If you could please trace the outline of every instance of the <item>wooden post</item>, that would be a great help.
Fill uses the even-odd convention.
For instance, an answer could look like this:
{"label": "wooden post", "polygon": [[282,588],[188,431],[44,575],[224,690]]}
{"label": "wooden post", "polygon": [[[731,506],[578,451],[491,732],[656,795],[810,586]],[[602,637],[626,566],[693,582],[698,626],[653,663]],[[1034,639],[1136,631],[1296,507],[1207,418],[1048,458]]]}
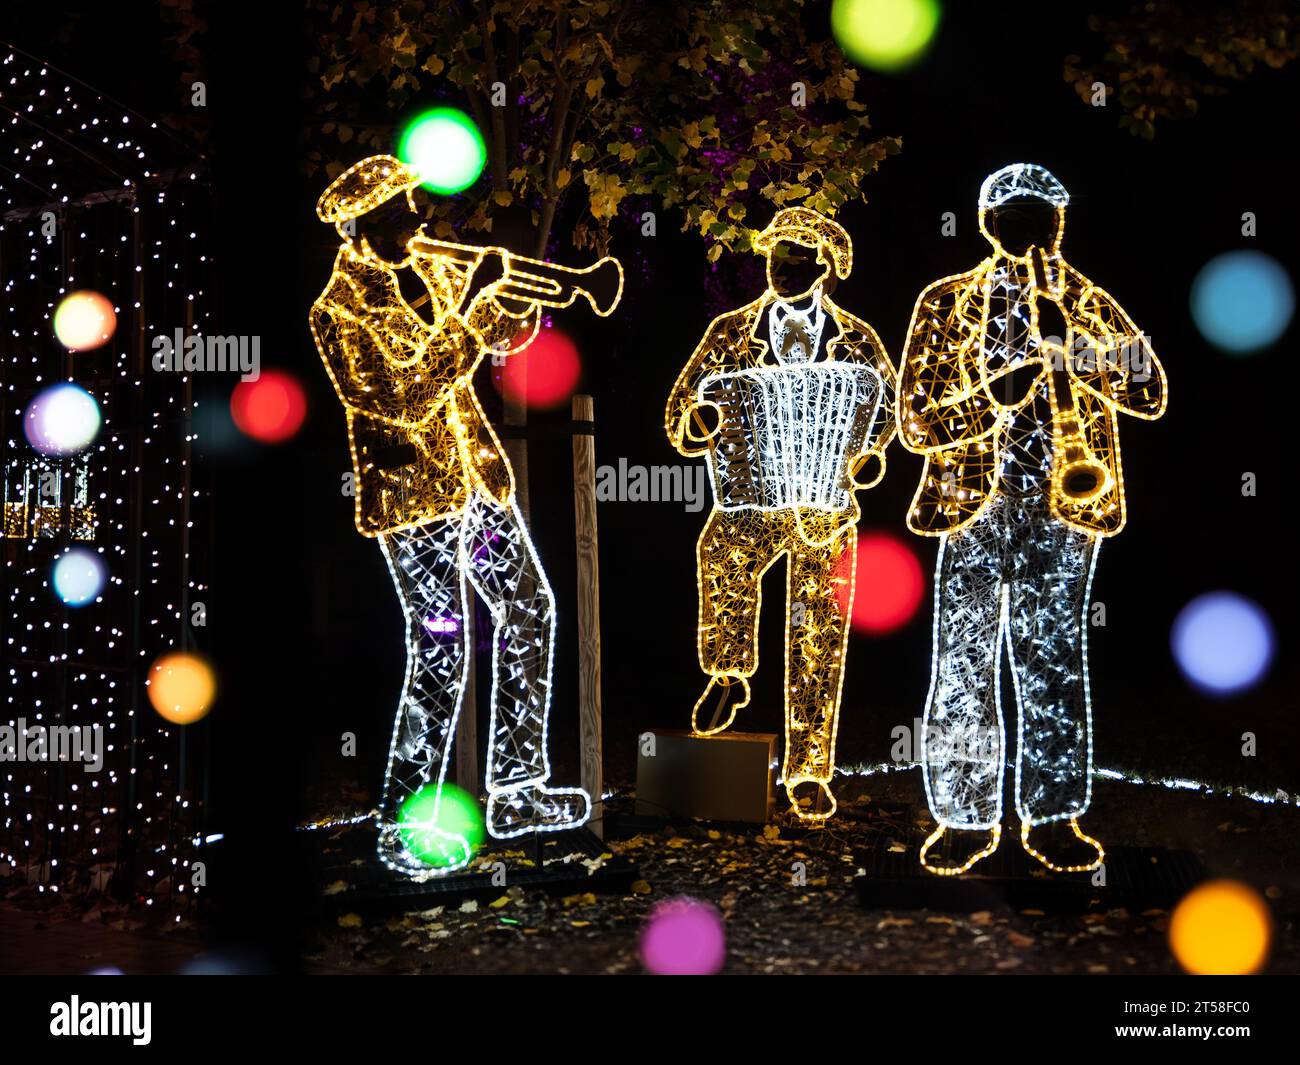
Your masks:
{"label": "wooden post", "polygon": [[[531,522],[527,440],[521,436],[510,435],[503,442],[505,452],[513,472],[515,485],[515,500],[527,525]],[[503,423],[516,431],[527,427],[527,404],[522,398],[507,394],[503,402]],[[526,364],[519,363],[514,370],[514,382],[521,393],[526,388],[527,374]]]}
{"label": "wooden post", "polygon": [[[603,757],[599,615],[599,589],[594,434],[577,431],[573,436],[575,515],[577,562],[577,606],[579,685],[580,783],[592,798],[591,826],[596,835],[603,838]],[[594,423],[594,400],[588,395],[574,395],[571,415],[576,423]]]}
{"label": "wooden post", "polygon": [[473,589],[466,581],[466,599],[463,622],[466,651],[466,683],[454,739],[455,757],[455,779],[458,786],[476,799],[479,794],[479,776],[477,727],[475,620],[476,606]]}

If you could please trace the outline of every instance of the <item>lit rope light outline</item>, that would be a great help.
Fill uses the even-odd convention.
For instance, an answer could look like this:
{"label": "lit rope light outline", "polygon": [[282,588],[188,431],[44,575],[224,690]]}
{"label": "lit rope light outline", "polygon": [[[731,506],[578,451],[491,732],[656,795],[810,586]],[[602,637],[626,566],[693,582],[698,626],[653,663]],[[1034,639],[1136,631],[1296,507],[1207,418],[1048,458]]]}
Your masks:
{"label": "lit rope light outline", "polygon": [[[724,512],[754,511],[769,513],[792,510],[800,538],[811,547],[824,546],[840,535],[838,531],[828,539],[809,536],[801,521],[803,509],[833,513],[854,510],[853,525],[862,515],[855,494],[860,487],[844,464],[867,457],[860,445],[869,438],[886,389],[880,373],[870,366],[825,363],[770,365],[706,375],[697,388],[697,407],[710,406],[721,411],[722,405],[706,396],[714,387],[733,382],[757,385],[762,413],[769,416],[762,430],[770,431],[772,422],[796,427],[777,434],[778,446],[764,452],[752,443],[743,459],[765,454],[775,459],[782,476],[764,478],[764,488],[774,481],[779,502],[723,502],[729,480],[715,446],[706,453],[716,510]],[[824,434],[823,422],[814,422],[811,445],[808,439],[809,418],[805,412],[795,412],[795,382],[807,385],[807,380],[794,374],[829,379],[819,385],[833,389],[832,427]],[[805,449],[814,453],[812,471],[795,460]],[[769,395],[775,387],[778,415],[772,419]],[[830,451],[822,447],[825,434],[834,438]],[[850,392],[845,387],[848,378],[854,378]]]}
{"label": "lit rope light outline", "polygon": [[[1107,525],[1094,513],[1091,523],[1080,519],[1097,509],[1092,504],[1076,507],[1077,514],[1060,505],[1054,491],[1051,504],[1054,515],[1082,531],[1113,535],[1125,527],[1126,511],[1116,412],[1147,421],[1158,420],[1165,412],[1168,400],[1168,380],[1150,345],[1115,298],[1074,269],[1060,255],[1068,193],[1054,194],[1042,175],[1058,188],[1060,183],[1043,168],[1032,164],[1013,164],[988,176],[982,184],[977,225],[993,246],[993,253],[971,270],[943,277],[927,286],[917,298],[908,329],[908,341],[899,373],[897,424],[900,441],[907,450],[925,457],[925,468],[908,512],[907,527],[919,535],[939,536],[958,531],[973,522],[997,492],[1002,467],[995,462],[979,502],[971,509],[967,488],[944,492],[942,478],[931,474],[937,456],[941,462],[949,451],[968,458],[972,444],[983,454],[991,449],[988,438],[1001,439],[1020,408],[1028,404],[1038,390],[1047,387],[1044,373],[1017,406],[999,404],[989,392],[982,358],[978,386],[962,365],[963,345],[952,340],[945,348],[956,353],[962,388],[944,396],[943,406],[951,409],[962,403],[962,410],[946,415],[968,425],[983,426],[947,442],[929,443],[916,429],[916,418],[905,409],[912,360],[908,356],[928,303],[952,293],[955,299],[947,321],[977,327],[976,336],[984,337],[988,327],[988,300],[984,297],[978,324],[963,315],[972,298],[987,294],[988,276],[1000,258],[1024,264],[1029,259],[1006,252],[987,224],[986,212],[1011,197],[992,193],[995,178],[1006,173],[1015,185],[1026,172],[1050,192],[1045,198],[1057,209],[1056,232],[1047,265],[1056,272],[1055,288],[1063,292],[1067,283],[1079,287],[1074,309],[1096,306],[1088,320],[1102,328],[1086,332],[1100,366],[1116,345],[1098,342],[1099,336],[1139,342],[1148,381],[1159,382],[1160,400],[1155,410],[1145,411],[1118,403],[1109,391],[1077,376],[1077,366],[1067,366],[1078,388],[1105,408],[1103,419],[1114,482],[1097,502],[1114,496],[1118,523]],[[959,521],[947,520],[940,528],[917,520],[931,484],[940,497],[949,493],[956,498],[945,507],[969,512]],[[1110,313],[1124,328],[1123,332],[1107,329],[1099,311]],[[931,332],[942,332],[944,327],[936,323],[926,323]],[[936,362],[954,361],[940,355]],[[1095,367],[1089,376],[1105,372]]]}
{"label": "lit rope light outline", "polygon": [[[1131,770],[1111,767],[1095,767],[1095,776],[1114,781],[1139,786],[1153,786],[1175,791],[1186,791],[1212,798],[1233,798],[1264,805],[1290,806],[1300,810],[1300,790],[1295,795],[1279,787],[1271,795],[1243,785],[1218,784],[1178,777],[1146,776]],[[867,778],[917,770],[922,767],[921,762],[908,760],[896,762],[866,763],[836,767],[836,774],[848,778]]]}
{"label": "lit rope light outline", "polygon": [[[1185,778],[1145,777],[1135,772],[1107,767],[1095,767],[1094,775],[1111,781],[1145,787],[1157,787],[1175,791],[1186,791],[1208,798],[1236,799],[1263,805],[1273,805],[1300,809],[1300,793],[1293,795],[1280,788],[1270,795],[1241,785],[1212,784]],[[891,762],[836,765],[834,775],[848,779],[866,779],[919,770],[922,764],[915,761]],[[327,817],[295,825],[295,831],[306,832],[346,827],[378,819],[377,809],[366,812],[336,817]],[[619,792],[607,787],[602,797],[603,802],[616,798]],[[774,761],[769,768],[778,769],[779,763]]]}
{"label": "lit rope light outline", "polygon": [[[1099,359],[1109,361],[1117,337],[1130,344],[1136,335],[1131,319],[1113,298],[1069,266],[1060,254],[1069,194],[1046,168],[1020,162],[991,173],[980,186],[978,226],[995,251],[973,270],[941,279],[922,291],[914,308],[897,393],[899,435],[905,448],[925,456],[925,468],[906,520],[913,533],[941,536],[934,586],[931,678],[921,735],[922,766],[927,802],[940,827],[921,850],[922,866],[947,876],[952,870],[932,868],[924,861],[929,847],[949,827],[987,831],[993,824],[951,824],[939,814],[930,785],[928,746],[931,716],[940,686],[941,605],[945,597],[944,562],[950,537],[976,524],[998,497],[1013,423],[1045,387],[1050,411],[1050,426],[1039,425],[1039,433],[1051,442],[1047,508],[1052,518],[1087,535],[1089,562],[1079,606],[1079,674],[1060,690],[1081,683],[1085,740],[1084,797],[1081,807],[1039,819],[1027,818],[1022,795],[1025,729],[1025,705],[1020,674],[1039,654],[1011,668],[1016,704],[1015,796],[1025,850],[1054,871],[1081,871],[1099,866],[1105,855],[1100,844],[1081,832],[1076,820],[1091,804],[1093,763],[1092,711],[1088,658],[1087,612],[1101,539],[1121,531],[1126,519],[1122,466],[1115,415],[1121,411],[1149,421],[1161,417],[1168,403],[1166,377],[1144,336],[1136,336],[1142,352],[1143,384],[1153,380],[1160,393],[1153,410],[1117,400]],[[1030,329],[1017,345],[1001,332],[996,341],[1009,368],[1040,363],[1042,368],[1023,398],[1007,405],[995,399],[988,365],[994,278],[1003,261],[1029,267],[1029,295],[1013,273],[1002,283],[1028,306]],[[987,223],[987,211],[1023,195],[1049,202],[1056,214],[1050,254],[1037,261],[1032,247],[1019,257],[1006,250]],[[1009,582],[1024,577],[1016,573],[1000,581],[999,617],[992,643],[994,704],[999,732],[1000,756],[991,802],[987,786],[982,799],[1002,817],[1001,801],[1007,751],[1001,685],[1002,658],[1016,653],[1009,626]],[[1067,818],[1075,837],[1096,847],[1097,859],[1087,866],[1057,866],[1028,844],[1030,827]],[[1060,308],[1070,335],[1080,324],[1098,361],[1090,372],[1101,380],[1090,381],[1065,354],[1074,347],[1069,335],[1055,344],[1038,332],[1038,300],[1033,294],[1040,282]],[[1098,490],[1083,500],[1066,496],[1063,485],[1070,447],[1103,464],[1106,476]],[[980,489],[956,488],[933,474],[932,467],[955,469],[969,485],[971,466]],[[1070,380],[1101,406],[1086,424]],[[1050,362],[1060,353],[1069,411],[1058,396]],[[1102,456],[1089,449],[1087,431],[1101,432]],[[1126,376],[1119,381],[1124,399],[1141,397]],[[963,674],[967,663],[945,642],[946,653],[958,656],[951,668]],[[971,300],[979,300],[978,324],[965,313]],[[1078,289],[1071,308],[1066,309],[1067,284]],[[1067,700],[1053,722],[1069,723]],[[915,410],[913,397],[926,399],[926,415]],[[1125,327],[1122,333],[1111,328],[1107,319]],[[982,801],[977,795],[966,800],[973,807]],[[966,364],[975,360],[977,379]],[[977,541],[972,550],[989,550]],[[1006,308],[1008,325],[1014,308]],[[951,310],[942,310],[951,295]]]}
{"label": "lit rope light outline", "polygon": [[[503,786],[495,782],[494,761],[510,752],[489,740],[486,830],[497,839],[579,827],[590,817],[590,797],[582,788],[549,788],[549,717],[557,620],[554,595],[514,498],[514,477],[503,449],[473,392],[472,376],[486,353],[517,354],[537,336],[541,306],[566,307],[581,293],[601,317],[610,314],[621,298],[624,279],[621,266],[609,257],[582,271],[513,256],[506,250],[427,241],[420,226],[396,264],[376,255],[364,236],[354,245],[349,222],[403,193],[409,204],[420,175],[392,156],[371,156],[346,169],[319,198],[316,212],[322,222],[333,223],[343,241],[328,283],[311,310],[312,336],[347,416],[349,444],[356,486],[355,521],[361,534],[379,538],[406,620],[407,667],[385,774],[384,802],[394,822],[381,817],[378,856],[392,870],[421,878],[463,868],[472,857],[464,839],[435,828],[457,720],[462,710],[470,663],[463,628],[458,633],[460,672],[443,678],[431,709],[414,699],[417,678],[428,683],[419,650],[422,621],[414,601],[424,582],[408,586],[393,559],[394,552],[408,552],[413,565],[427,573],[428,542],[416,546],[416,530],[456,521],[461,527],[441,526],[455,541],[455,574],[435,594],[455,592],[458,609],[472,608],[466,583],[488,604],[498,634],[505,623],[505,605],[485,595],[466,557],[467,538],[482,539],[491,509],[493,540],[504,537],[520,572],[497,580],[504,589],[515,589],[526,579],[548,620],[529,614],[545,631],[545,662],[539,668],[526,649],[518,648],[516,670],[526,674],[520,714],[503,731],[517,753],[529,750],[541,771]],[[397,814],[403,802],[431,780],[431,759],[439,761],[433,813],[424,829],[461,842],[463,858],[431,870],[401,844]],[[379,442],[398,435],[418,456],[404,467],[409,478],[425,474],[422,498],[410,501],[403,490],[385,496],[382,467],[359,454],[355,421],[360,414]],[[610,265],[617,273],[617,293],[605,307],[575,279]],[[500,256],[504,274],[462,307],[472,274],[489,254]],[[393,797],[395,758],[405,737],[421,784]],[[490,729],[494,737],[500,720],[498,688],[507,681],[500,638],[493,645]],[[410,266],[428,292],[412,305],[402,293],[395,270]],[[440,453],[431,456],[429,434],[439,421],[452,432],[442,433]],[[512,802],[528,817],[516,828],[508,828]],[[414,312],[427,299],[432,301],[432,324]],[[408,712],[420,732],[403,736]],[[450,486],[440,489],[430,471],[443,473]],[[444,731],[439,750],[428,740],[440,727]],[[432,565],[444,561],[434,541]],[[526,623],[510,628],[517,640]]]}
{"label": "lit rope light outline", "polygon": [[[541,772],[503,787],[494,784],[490,772],[486,788],[489,798],[487,824],[489,834],[498,839],[514,838],[534,832],[567,830],[585,823],[590,812],[590,797],[583,788],[551,788],[544,785],[550,779],[549,744],[549,712],[558,618],[554,605],[554,595],[514,499],[508,505],[514,516],[511,531],[521,536],[524,557],[534,560],[540,594],[538,598],[549,605],[550,620],[547,632],[547,659],[539,674],[538,686],[546,692],[539,712]],[[530,825],[508,831],[498,830],[491,815],[496,798],[516,794],[530,787],[544,788],[543,797],[582,796],[588,811],[580,820],[554,825]],[[485,523],[468,530],[468,514],[448,520],[464,520],[465,524],[457,537],[456,580],[460,586],[459,601],[467,608],[472,601],[467,594],[468,584],[488,606],[496,625],[503,624],[503,607],[489,600],[470,575],[475,563],[467,556],[467,548],[489,529]],[[423,611],[416,610],[403,595],[402,602],[408,629],[408,662],[413,663],[419,659],[419,634],[422,629]],[[454,734],[459,714],[465,710],[463,699],[468,677],[470,657],[462,647],[460,677],[450,689],[457,707],[447,723],[447,729]],[[499,715],[499,684],[492,684],[489,705],[489,735],[495,734]],[[390,780],[405,702],[399,703],[385,779]],[[444,755],[435,785],[439,790],[433,821],[441,802],[440,790],[450,765],[450,758]],[[384,556],[396,585],[399,581],[393,562],[394,548],[383,537]],[[493,675],[497,676],[502,642],[496,638],[493,642]],[[466,640],[463,626],[456,636],[457,641]],[[481,510],[483,504],[476,502],[469,505]],[[446,748],[449,755],[451,744],[449,740]],[[450,834],[453,840],[463,838]]]}
{"label": "lit rope light outline", "polygon": [[[895,434],[893,392],[898,374],[874,330],[828,300],[819,281],[801,295],[778,297],[772,274],[772,248],[783,240],[816,249],[825,273],[844,279],[852,268],[852,243],[841,226],[809,208],[784,208],[752,243],[753,250],[768,257],[768,287],[758,299],[713,321],[674,384],[666,410],[665,431],[673,447],[686,457],[707,456],[715,500],[696,545],[697,657],[709,681],[692,710],[692,732],[703,737],[724,731],[751,699],[749,679],[758,669],[757,630],[762,611],[762,577],[777,560],[787,555],[785,642],[785,786],[798,817],[824,821],[835,812],[836,802],[831,792],[856,561],[855,527],[861,511],[854,492],[876,485],[885,475],[885,450]],[[723,411],[704,394],[713,382],[755,379],[763,386],[770,374],[788,375],[839,363],[867,370],[874,378],[873,408],[866,417],[855,409],[853,423],[862,427],[859,440],[844,439],[843,469],[836,471],[846,505],[726,505],[721,496],[715,449],[725,441]],[[838,613],[835,645],[817,630],[791,624],[797,551],[802,579],[815,581],[813,606],[834,595]],[[807,315],[817,343],[803,346],[804,357],[787,362],[770,346],[776,324],[784,331],[792,306],[811,298]],[[791,668],[793,658],[834,662],[834,689],[800,694],[796,723]],[[730,599],[724,590],[737,548],[728,543],[747,543],[756,560],[743,575],[747,589]],[[829,811],[803,811],[794,800],[793,789],[803,782],[815,782],[829,801]],[[701,709],[720,687],[719,714],[728,701],[728,690],[739,685],[742,698],[731,703],[725,722],[701,726]],[[712,406],[720,413],[717,430],[702,437],[692,431],[691,420],[702,406]],[[731,427],[746,439],[745,461],[761,451],[752,426]],[[814,362],[826,317],[832,320],[839,333],[825,341],[825,356]],[[856,479],[864,463],[874,455],[880,472],[868,483]],[[849,555],[848,597],[836,592],[835,583],[844,581],[842,562]],[[722,645],[716,652],[706,646],[706,634],[722,630]],[[815,511],[822,535],[810,533],[804,510]],[[788,317],[777,324],[770,320],[773,306],[785,308]],[[808,479],[802,469],[795,479],[800,491]],[[793,682],[809,682],[807,665]],[[769,341],[757,335],[767,320]],[[719,614],[706,626],[706,609]],[[835,352],[849,348],[849,358],[840,359]],[[737,636],[724,630],[749,627]],[[793,456],[794,447],[784,446],[784,455]],[[771,353],[777,365],[763,362]]]}

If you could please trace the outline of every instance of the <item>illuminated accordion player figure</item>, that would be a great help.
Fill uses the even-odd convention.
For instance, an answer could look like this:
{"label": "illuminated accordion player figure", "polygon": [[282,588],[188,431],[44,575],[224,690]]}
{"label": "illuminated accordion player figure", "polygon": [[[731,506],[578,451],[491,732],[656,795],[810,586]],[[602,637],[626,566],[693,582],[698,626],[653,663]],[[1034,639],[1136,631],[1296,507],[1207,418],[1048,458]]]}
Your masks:
{"label": "illuminated accordion player figure", "polygon": [[[893,436],[895,370],[873,329],[831,302],[828,291],[851,270],[851,243],[840,225],[807,208],[785,208],[754,241],[753,248],[767,257],[768,289],[754,302],[716,319],[674,385],[667,407],[666,429],[673,446],[685,456],[707,455],[716,502],[697,544],[699,603],[697,648],[701,668],[710,678],[692,713],[692,729],[698,736],[723,732],[750,699],[749,679],[758,668],[757,630],[762,576],[780,557],[787,556],[787,584],[784,784],[796,814],[809,820],[830,817],[836,806],[830,787],[856,558],[857,489],[874,486],[884,474],[884,449]],[[873,459],[876,468],[869,480],[860,479]]]}
{"label": "illuminated accordion player figure", "polygon": [[[1069,196],[1058,180],[1041,166],[1014,163],[987,177],[979,194],[979,226],[995,251],[972,270],[934,282],[918,298],[909,331],[898,396],[898,426],[903,446],[926,457],[925,470],[907,519],[912,532],[941,537],[935,580],[934,658],[921,742],[925,788],[937,827],[921,849],[921,864],[938,875],[958,875],[994,851],[1000,842],[1007,729],[1015,728],[1014,791],[1023,847],[1052,871],[1085,871],[1099,866],[1105,853],[1078,825],[1091,799],[1092,729],[1087,667],[1087,625],[1091,583],[1102,539],[1120,532],[1126,519],[1117,414],[1150,420],[1160,417],[1166,406],[1165,375],[1147,342],[1115,300],[1062,259],[1060,248]],[[999,663],[1009,657],[1016,705],[1012,722],[1002,721]]]}
{"label": "illuminated accordion player figure", "polygon": [[698,404],[715,406],[720,413],[719,432],[708,456],[716,506],[724,511],[806,509],[834,512],[851,508],[853,500],[847,470],[849,456],[857,456],[880,402],[881,389],[876,371],[863,365],[818,364],[765,367],[710,376],[700,383]]}
{"label": "illuminated accordion player figure", "polygon": [[[330,184],[316,207],[321,221],[334,224],[342,240],[330,280],[311,310],[315,342],[345,410],[356,485],[356,525],[362,534],[378,540],[405,612],[407,663],[379,811],[379,856],[391,869],[411,875],[438,875],[465,866],[473,855],[463,837],[441,830],[438,810],[469,667],[465,620],[474,593],[486,603],[493,620],[491,706],[486,774],[486,828],[497,839],[575,827],[588,819],[591,799],[582,789],[551,787],[547,742],[556,620],[554,597],[516,503],[512,468],[474,392],[472,377],[485,354],[515,355],[536,338],[542,307],[564,308],[583,295],[599,315],[609,315],[621,296],[622,269],[610,258],[582,271],[515,256],[502,249],[449,244],[426,238],[413,196],[420,174],[392,156],[374,156],[354,165]],[[432,805],[420,804],[419,846],[436,837],[434,866],[409,851],[401,826],[403,804],[428,786],[437,789]]]}

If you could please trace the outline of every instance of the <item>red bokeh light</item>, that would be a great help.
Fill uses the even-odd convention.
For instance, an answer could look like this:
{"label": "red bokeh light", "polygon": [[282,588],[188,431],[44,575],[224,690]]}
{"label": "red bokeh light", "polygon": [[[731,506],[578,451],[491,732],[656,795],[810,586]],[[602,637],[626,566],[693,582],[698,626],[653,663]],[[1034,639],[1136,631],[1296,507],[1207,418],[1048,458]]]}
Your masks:
{"label": "red bokeh light", "polygon": [[230,405],[232,418],[236,426],[245,434],[263,443],[280,443],[292,437],[300,428],[306,416],[306,398],[302,387],[294,377],[284,371],[264,370],[256,381],[240,381],[233,390]]}
{"label": "red bokeh light", "polygon": [[[855,630],[871,635],[883,635],[901,628],[914,618],[925,594],[926,582],[917,556],[907,543],[889,532],[866,532],[858,535],[855,583],[851,624]],[[846,552],[841,563],[841,571],[847,576],[850,555]],[[841,585],[841,607],[847,597],[848,583]]]}
{"label": "red bokeh light", "polygon": [[576,389],[581,371],[581,363],[576,345],[562,333],[550,328],[541,330],[535,340],[519,354],[510,355],[506,360],[497,383],[499,389],[508,397],[522,400],[529,408],[548,409],[565,405]]}

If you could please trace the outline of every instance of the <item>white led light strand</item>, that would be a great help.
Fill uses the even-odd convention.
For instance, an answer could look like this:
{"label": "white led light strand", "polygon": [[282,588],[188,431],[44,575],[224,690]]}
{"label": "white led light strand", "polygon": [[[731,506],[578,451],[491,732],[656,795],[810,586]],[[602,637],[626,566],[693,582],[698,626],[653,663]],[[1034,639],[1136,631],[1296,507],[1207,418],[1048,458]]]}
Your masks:
{"label": "white led light strand", "polygon": [[[550,788],[547,735],[556,623],[554,597],[514,500],[505,507],[477,493],[459,516],[382,536],[379,540],[405,610],[409,665],[394,727],[380,810],[381,855],[390,867],[408,873],[425,873],[429,867],[404,849],[396,818],[403,802],[431,782],[439,786],[445,781],[456,720],[463,707],[469,658],[465,641],[467,583],[488,606],[494,622],[489,739],[487,827],[497,839],[575,827],[589,815],[589,797],[579,788]],[[432,633],[425,621],[432,617],[454,621],[453,631]],[[465,866],[472,856],[466,849],[461,859],[448,864],[444,871]]]}
{"label": "white led light strand", "polygon": [[[321,195],[316,212],[343,237],[330,280],[311,310],[315,342],[346,413],[357,488],[355,518],[360,533],[378,538],[404,610],[407,660],[378,815],[380,858],[390,869],[421,880],[465,867],[473,857],[467,840],[439,823],[452,740],[465,698],[470,658],[465,625],[473,591],[492,613],[492,676],[486,781],[486,828],[497,839],[579,827],[590,816],[590,798],[582,788],[551,787],[547,737],[556,628],[555,599],[514,497],[514,479],[508,460],[474,392],[473,375],[486,353],[514,356],[537,336],[541,306],[564,309],[582,295],[598,315],[610,314],[622,294],[622,268],[611,258],[579,271],[489,248],[427,240],[415,219],[412,191],[421,181],[416,171],[392,156],[373,156],[350,167]],[[399,262],[383,258],[370,243],[371,221],[364,217],[403,196],[410,211]],[[404,804],[431,786],[435,793],[420,815],[419,835],[445,844],[435,867],[411,849],[401,819]],[[502,275],[471,295],[475,276],[490,257],[501,263]],[[397,271],[406,271],[427,293],[408,304]],[[605,298],[588,289],[597,281],[614,282]],[[415,310],[427,302],[428,318]]]}
{"label": "white led light strand", "polygon": [[[898,397],[900,435],[905,447],[926,457],[925,469],[907,521],[914,533],[942,536],[936,573],[931,681],[922,731],[922,765],[929,808],[939,826],[922,851],[923,866],[944,876],[962,872],[996,848],[1001,832],[1006,733],[1000,693],[1003,656],[1010,660],[1015,698],[1015,803],[1025,850],[1055,872],[1094,868],[1103,858],[1102,846],[1082,832],[1077,823],[1091,799],[1092,723],[1087,661],[1087,611],[1100,541],[1124,526],[1124,499],[1116,414],[1157,419],[1166,405],[1164,374],[1148,344],[1113,298],[1073,269],[1059,254],[1068,195],[1054,175],[1034,164],[1013,164],[990,175],[980,188],[979,225],[995,252],[972,271],[942,279],[922,292],[913,315]],[[1033,826],[1068,820],[1079,862],[1058,862],[1030,839]],[[985,845],[947,865],[930,863],[931,848],[948,830],[988,833]]]}

